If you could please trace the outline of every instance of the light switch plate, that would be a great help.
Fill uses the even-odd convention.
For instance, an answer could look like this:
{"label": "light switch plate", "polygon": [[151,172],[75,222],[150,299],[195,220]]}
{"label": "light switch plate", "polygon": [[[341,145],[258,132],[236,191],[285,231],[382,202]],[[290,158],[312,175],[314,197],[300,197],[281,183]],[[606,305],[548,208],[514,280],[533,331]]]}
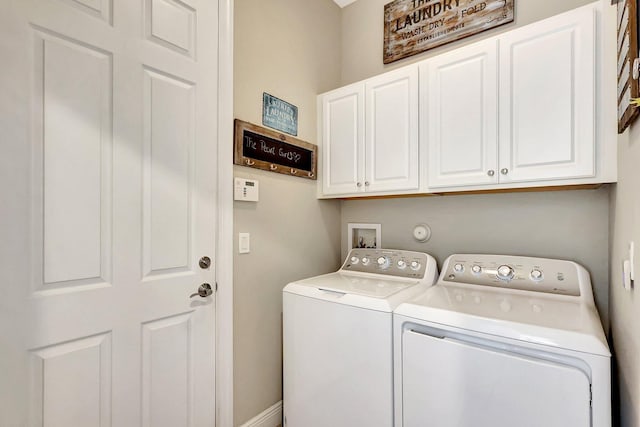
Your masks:
{"label": "light switch plate", "polygon": [[623,286],[625,290],[630,291],[631,289],[631,279],[630,268],[630,264],[629,260],[624,260],[623,263]]}
{"label": "light switch plate", "polygon": [[239,233],[239,242],[238,246],[239,250],[239,253],[242,254],[250,253],[250,233]]}
{"label": "light switch plate", "polygon": [[630,277],[631,281],[635,281],[635,254],[634,241],[629,242],[629,252],[630,272]]}

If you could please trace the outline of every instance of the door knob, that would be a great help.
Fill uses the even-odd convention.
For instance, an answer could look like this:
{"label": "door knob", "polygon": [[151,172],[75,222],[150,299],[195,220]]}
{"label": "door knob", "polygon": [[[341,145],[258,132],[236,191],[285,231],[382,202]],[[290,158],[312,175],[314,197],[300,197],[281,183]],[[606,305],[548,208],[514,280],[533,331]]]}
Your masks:
{"label": "door knob", "polygon": [[204,298],[210,296],[213,292],[211,285],[207,283],[202,283],[198,288],[198,292],[194,293],[189,297],[192,298],[196,296],[199,296]]}

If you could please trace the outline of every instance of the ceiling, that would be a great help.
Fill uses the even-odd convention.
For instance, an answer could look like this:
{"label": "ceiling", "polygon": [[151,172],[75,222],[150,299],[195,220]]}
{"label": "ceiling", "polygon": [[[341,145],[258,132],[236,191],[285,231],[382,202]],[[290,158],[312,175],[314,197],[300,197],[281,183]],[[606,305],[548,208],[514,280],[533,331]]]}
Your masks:
{"label": "ceiling", "polygon": [[356,1],[357,0],[334,0],[335,3],[342,8]]}

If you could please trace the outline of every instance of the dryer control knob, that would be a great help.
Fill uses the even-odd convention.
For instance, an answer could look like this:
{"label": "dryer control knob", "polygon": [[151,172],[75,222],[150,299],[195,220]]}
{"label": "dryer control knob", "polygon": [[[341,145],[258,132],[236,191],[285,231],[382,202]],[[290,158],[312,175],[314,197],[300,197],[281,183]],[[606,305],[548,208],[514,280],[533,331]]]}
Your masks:
{"label": "dryer control knob", "polygon": [[508,281],[512,279],[514,275],[514,271],[513,268],[507,265],[502,265],[498,267],[497,272],[497,277],[502,280]]}
{"label": "dryer control knob", "polygon": [[412,261],[410,264],[410,268],[413,270],[419,270],[421,266],[421,264],[417,261]]}
{"label": "dryer control knob", "polygon": [[400,269],[402,269],[406,268],[407,265],[405,261],[403,260],[398,260],[397,263],[397,267]]}
{"label": "dryer control knob", "polygon": [[456,263],[453,268],[455,272],[460,273],[462,273],[464,270],[464,265],[460,263]]}
{"label": "dryer control knob", "polygon": [[350,259],[351,263],[354,264],[358,264],[359,262],[359,258],[355,256],[352,256]]}
{"label": "dryer control knob", "polygon": [[366,266],[367,265],[370,263],[370,259],[367,257],[363,257],[362,260],[362,264]]}
{"label": "dryer control knob", "polygon": [[385,269],[389,267],[390,263],[389,258],[385,257],[386,256],[382,256],[377,259],[377,263],[380,268]]}
{"label": "dryer control knob", "polygon": [[482,269],[480,265],[473,265],[471,268],[471,269],[474,274],[478,274],[481,273]]}
{"label": "dryer control knob", "polygon": [[543,275],[542,271],[537,269],[533,269],[530,274],[531,279],[535,281],[539,281],[542,280],[543,276]]}

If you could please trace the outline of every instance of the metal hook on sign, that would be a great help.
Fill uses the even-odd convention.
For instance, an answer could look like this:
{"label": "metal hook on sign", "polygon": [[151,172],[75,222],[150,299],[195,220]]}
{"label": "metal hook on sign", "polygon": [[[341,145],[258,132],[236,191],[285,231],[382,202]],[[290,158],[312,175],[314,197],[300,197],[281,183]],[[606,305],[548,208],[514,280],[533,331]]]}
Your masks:
{"label": "metal hook on sign", "polygon": [[255,165],[255,162],[249,159],[246,159],[246,164],[249,166],[251,166]]}
{"label": "metal hook on sign", "polygon": [[291,168],[290,172],[292,175],[296,175],[297,174],[297,170],[293,168]]}
{"label": "metal hook on sign", "polygon": [[271,169],[269,170],[275,171],[278,167],[278,166],[274,164],[270,164],[269,168]]}
{"label": "metal hook on sign", "polygon": [[313,172],[308,172],[308,177],[313,178],[315,175]]}

